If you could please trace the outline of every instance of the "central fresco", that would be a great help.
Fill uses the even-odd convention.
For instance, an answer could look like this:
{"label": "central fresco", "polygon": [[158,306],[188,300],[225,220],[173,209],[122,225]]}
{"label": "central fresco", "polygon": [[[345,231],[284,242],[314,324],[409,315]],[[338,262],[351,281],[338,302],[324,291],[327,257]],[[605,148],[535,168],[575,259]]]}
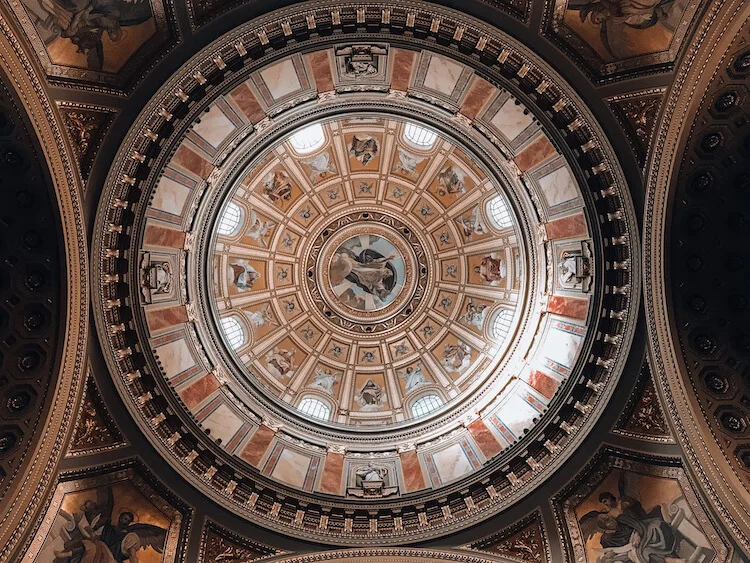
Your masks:
{"label": "central fresco", "polygon": [[314,123],[301,127],[267,151],[238,181],[238,186],[216,221],[214,303],[222,302],[220,323],[225,341],[240,359],[246,374],[281,399],[318,420],[350,424],[396,423],[425,416],[481,384],[495,371],[512,336],[517,304],[524,294],[524,269],[514,216],[498,179],[489,175],[465,149],[426,126],[412,120],[373,114]]}

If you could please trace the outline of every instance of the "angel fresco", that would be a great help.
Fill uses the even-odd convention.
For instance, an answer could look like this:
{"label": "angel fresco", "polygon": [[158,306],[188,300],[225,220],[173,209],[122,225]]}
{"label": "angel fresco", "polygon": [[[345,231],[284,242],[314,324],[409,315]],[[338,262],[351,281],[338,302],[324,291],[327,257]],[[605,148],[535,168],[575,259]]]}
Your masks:
{"label": "angel fresco", "polygon": [[231,281],[240,291],[251,290],[255,282],[261,278],[261,274],[254,268],[250,265],[243,261],[234,262],[229,264],[232,276]]}
{"label": "angel fresco", "polygon": [[112,522],[114,499],[111,485],[96,490],[96,501],[88,499],[83,502],[79,509],[71,514],[61,511],[58,515],[68,522],[61,527],[59,538],[63,540],[62,549],[54,549],[54,563],[121,563],[127,561],[131,563],[138,563],[143,551],[152,550],[162,554],[166,543],[167,529],[152,524],[138,523],[133,512],[125,509],[119,513],[116,522]]}
{"label": "angel fresco", "polygon": [[575,25],[598,27],[603,51],[599,53],[610,60],[620,60],[639,55],[666,50],[686,7],[686,3],[680,0],[569,0],[567,7],[569,11],[579,11],[580,24]]}
{"label": "angel fresco", "polygon": [[425,160],[425,157],[417,156],[405,151],[399,147],[397,151],[398,155],[398,159],[394,163],[392,172],[396,173],[400,172],[411,177],[413,180],[417,180],[419,176],[417,168],[418,165]]}
{"label": "angel fresco", "polygon": [[[642,477],[638,474],[622,471],[618,478],[617,495],[610,491],[603,491],[597,496],[602,509],[591,510],[579,518],[579,523],[584,540],[590,545],[597,536],[601,547],[596,563],[622,562],[637,563],[684,563],[692,555],[703,552],[705,540],[700,533],[684,533],[679,524],[675,526],[665,518],[663,504],[657,504],[647,511],[641,503],[639,482]],[[681,510],[688,520],[692,517],[684,508],[676,508],[682,497],[672,500],[666,512],[668,515]],[[691,527],[692,532],[698,529]]]}
{"label": "angel fresco", "polygon": [[[124,40],[128,32],[125,28],[137,26],[153,19],[150,1],[144,0],[23,0],[25,5],[49,50],[54,62],[76,66],[71,61],[55,60],[55,53],[66,52],[65,39],[74,46],[75,52],[84,55],[86,60],[86,68],[97,71],[117,71],[110,59],[122,59],[122,53],[118,53],[116,45]],[[109,50],[105,49],[105,37]],[[56,45],[61,39],[63,44]]]}

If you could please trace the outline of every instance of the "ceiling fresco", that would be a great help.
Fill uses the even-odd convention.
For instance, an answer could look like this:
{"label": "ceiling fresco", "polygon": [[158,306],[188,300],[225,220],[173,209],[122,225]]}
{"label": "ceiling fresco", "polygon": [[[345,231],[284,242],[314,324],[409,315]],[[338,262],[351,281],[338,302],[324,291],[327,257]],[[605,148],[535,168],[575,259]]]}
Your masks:
{"label": "ceiling fresco", "polygon": [[750,5],[742,0],[491,0],[386,2],[230,0],[9,0],[0,4],[0,174],[0,296],[0,563],[306,563],[336,561],[507,563],[740,563],[750,556],[750,428],[744,264]]}

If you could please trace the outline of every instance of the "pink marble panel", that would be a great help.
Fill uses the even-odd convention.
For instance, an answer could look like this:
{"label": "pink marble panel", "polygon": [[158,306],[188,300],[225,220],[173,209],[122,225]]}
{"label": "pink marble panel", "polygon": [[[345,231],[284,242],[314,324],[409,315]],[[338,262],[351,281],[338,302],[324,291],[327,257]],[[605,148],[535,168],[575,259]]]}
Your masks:
{"label": "pink marble panel", "polygon": [[256,467],[260,468],[260,463],[273,440],[275,436],[275,431],[265,425],[261,425],[256,431],[245,445],[240,455],[240,457],[252,465]]}
{"label": "pink marble panel", "polygon": [[341,488],[344,464],[344,455],[329,452],[325,460],[323,476],[320,483],[320,492],[341,495]]}
{"label": "pink marble panel", "polygon": [[496,87],[480,77],[476,76],[473,81],[467,93],[461,106],[460,113],[471,119],[475,119],[492,95],[497,91]]}
{"label": "pink marble panel", "polygon": [[577,237],[584,237],[588,236],[586,221],[582,212],[574,215],[569,216],[558,219],[545,224],[545,228],[548,240],[555,240],[572,238]]}
{"label": "pink marble panel", "polygon": [[548,310],[549,312],[576,319],[585,319],[588,312],[588,300],[559,296],[550,296],[548,302]]}
{"label": "pink marble panel", "polygon": [[405,486],[406,492],[410,492],[420,490],[426,488],[426,484],[424,478],[421,465],[416,451],[408,451],[400,454],[402,469],[405,480]]}
{"label": "pink marble panel", "polygon": [[408,89],[410,83],[412,70],[415,59],[415,53],[412,51],[408,51],[400,49],[395,49],[393,61],[392,77],[391,88],[395,90],[400,90],[404,91]]}
{"label": "pink marble panel", "polygon": [[146,312],[146,319],[149,330],[153,332],[169,327],[187,322],[188,318],[185,306],[181,305],[157,310],[150,310]]}
{"label": "pink marble panel", "polygon": [[214,165],[184,144],[179,147],[174,156],[172,162],[173,162],[192,172],[203,179],[207,179],[210,174],[214,169]]}
{"label": "pink marble panel", "polygon": [[267,116],[255,96],[246,83],[243,83],[236,87],[229,95],[229,96],[252,124],[256,124]]}
{"label": "pink marble panel", "polygon": [[544,396],[548,398],[552,398],[559,387],[560,382],[544,373],[538,370],[533,370],[524,377],[528,384]]}
{"label": "pink marble panel", "polygon": [[326,92],[334,89],[333,79],[328,51],[324,50],[307,55],[308,62],[313,74],[318,92]]}
{"label": "pink marble panel", "polygon": [[544,134],[541,134],[517,155],[514,162],[522,173],[535,167],[557,153],[554,147]]}
{"label": "pink marble panel", "polygon": [[478,419],[473,422],[467,427],[477,445],[487,459],[491,458],[498,454],[502,449],[500,444],[492,433],[487,427],[482,419]]}
{"label": "pink marble panel", "polygon": [[148,247],[153,246],[175,248],[183,248],[185,240],[185,232],[149,224],[148,224],[145,230],[144,237],[144,246]]}
{"label": "pink marble panel", "polygon": [[178,394],[187,407],[191,410],[201,403],[219,388],[220,384],[213,374],[207,373],[202,377],[179,391]]}

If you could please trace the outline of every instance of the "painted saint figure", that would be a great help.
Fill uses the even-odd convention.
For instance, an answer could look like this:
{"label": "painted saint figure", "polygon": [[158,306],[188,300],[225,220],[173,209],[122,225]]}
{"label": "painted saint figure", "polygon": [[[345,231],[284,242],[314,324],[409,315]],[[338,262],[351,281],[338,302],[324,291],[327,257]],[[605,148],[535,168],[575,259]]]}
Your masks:
{"label": "painted saint figure", "polygon": [[428,384],[429,382],[424,375],[422,365],[420,364],[415,367],[409,366],[398,376],[404,380],[406,393],[409,393],[413,390],[422,385]]}
{"label": "painted saint figure", "polygon": [[254,282],[261,278],[261,274],[250,265],[244,262],[237,262],[235,263],[230,263],[229,265],[233,274],[232,282],[239,290],[243,291],[253,289]]}
{"label": "painted saint figure", "polygon": [[379,148],[376,140],[369,136],[365,136],[361,139],[354,135],[350,146],[349,153],[353,156],[365,166],[373,159],[377,156]]}
{"label": "painted saint figure", "polygon": [[456,344],[445,344],[442,355],[443,365],[448,372],[462,372],[469,367],[471,360],[471,348],[466,344],[459,340]]}
{"label": "painted saint figure", "polygon": [[332,395],[333,393],[333,387],[339,380],[341,376],[330,373],[322,369],[318,369],[316,374],[313,377],[309,387],[316,387]]}
{"label": "painted saint figure", "polygon": [[464,315],[459,318],[459,321],[469,325],[475,326],[477,329],[481,330],[483,326],[485,316],[488,306],[484,304],[477,304],[472,300],[470,299],[466,306],[466,311]]}
{"label": "painted saint figure", "polygon": [[285,379],[294,375],[295,364],[294,357],[296,353],[296,349],[286,349],[274,347],[272,351],[267,352],[265,358],[267,369],[276,377],[280,379]]}
{"label": "painted saint figure", "polygon": [[483,281],[494,286],[498,285],[507,276],[507,269],[504,260],[498,257],[498,253],[493,253],[483,257],[480,265],[474,266],[474,272],[478,274]]}
{"label": "painted saint figure", "polygon": [[416,156],[398,147],[398,159],[394,162],[393,169],[394,173],[402,172],[410,177],[414,180],[418,179],[419,173],[417,169],[417,165],[424,161],[425,157]]}
{"label": "painted saint figure", "polygon": [[291,199],[292,191],[291,181],[289,176],[284,170],[277,170],[267,174],[263,181],[263,195],[269,199],[274,204],[278,204],[282,201],[288,201]]}
{"label": "painted saint figure", "polygon": [[465,193],[465,185],[464,181],[465,175],[462,171],[452,166],[446,166],[438,175],[439,188],[438,188],[437,192],[439,196],[445,196],[451,194],[461,194]]}
{"label": "painted saint figure", "polygon": [[382,387],[370,379],[368,379],[360,390],[355,396],[354,399],[361,407],[361,411],[368,411],[379,410],[383,404],[387,401],[387,397]]}
{"label": "painted saint figure", "polygon": [[459,217],[455,219],[462,233],[467,240],[472,240],[473,235],[481,236],[487,233],[487,229],[482,218],[479,206],[475,206],[470,213]]}
{"label": "painted saint figure", "polygon": [[345,247],[340,247],[331,259],[330,270],[330,281],[333,286],[339,285],[346,279],[355,283],[367,292],[377,297],[382,301],[387,298],[395,284],[395,270],[389,263],[396,255],[383,256],[374,251],[367,249],[357,254]]}

